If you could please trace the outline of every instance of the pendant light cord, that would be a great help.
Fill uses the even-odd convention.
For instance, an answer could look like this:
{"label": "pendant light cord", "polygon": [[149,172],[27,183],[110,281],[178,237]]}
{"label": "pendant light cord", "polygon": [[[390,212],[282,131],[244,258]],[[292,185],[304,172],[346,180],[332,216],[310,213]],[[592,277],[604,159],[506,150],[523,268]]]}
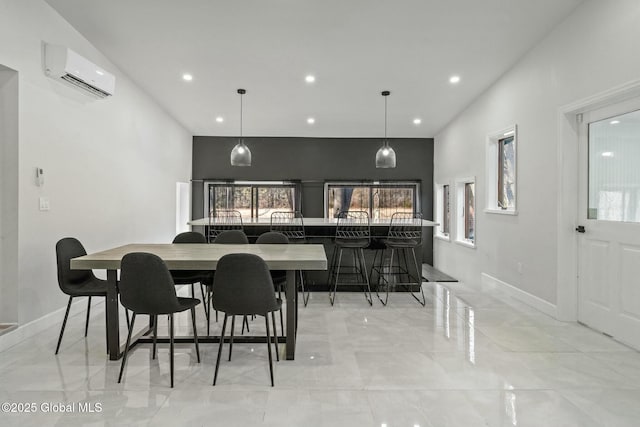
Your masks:
{"label": "pendant light cord", "polygon": [[385,104],[385,116],[384,123],[385,121],[384,136],[384,143],[383,141],[384,146],[388,146],[387,133],[387,96],[384,96]]}
{"label": "pendant light cord", "polygon": [[243,134],[243,94],[240,94],[240,138],[242,138]]}

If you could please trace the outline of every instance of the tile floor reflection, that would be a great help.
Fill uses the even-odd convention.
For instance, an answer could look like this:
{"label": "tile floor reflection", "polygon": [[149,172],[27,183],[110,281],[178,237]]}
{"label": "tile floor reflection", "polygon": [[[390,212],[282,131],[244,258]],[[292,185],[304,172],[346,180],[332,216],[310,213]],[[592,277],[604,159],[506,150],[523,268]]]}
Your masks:
{"label": "tile floor reflection", "polygon": [[[108,361],[105,353],[103,305],[93,307],[89,337],[83,338],[84,313],[79,311],[70,319],[59,356],[53,355],[60,323],[0,354],[0,402],[37,403],[36,413],[0,413],[0,426],[79,426],[86,425],[151,426],[350,426],[396,427],[477,426],[636,426],[640,425],[640,354],[601,334],[577,324],[559,322],[507,296],[461,284],[424,283],[427,306],[422,308],[408,293],[392,294],[386,308],[376,300],[370,308],[359,293],[342,293],[332,308],[325,293],[313,293],[307,308],[300,308],[300,323],[296,361],[280,361],[275,368],[275,388],[269,387],[266,345],[236,344],[231,362],[222,361],[217,387],[211,387],[217,344],[201,344],[202,363],[197,364],[192,344],[176,346],[175,389],[169,389],[168,345],[160,345],[158,358],[152,361],[150,344],[137,346],[130,356],[123,384],[117,384],[119,362]],[[101,412],[42,412],[41,403],[75,403],[101,405]],[[190,334],[190,320],[187,314],[177,317],[177,333]],[[263,321],[253,321],[251,334],[263,334]],[[199,308],[199,330],[205,332],[205,319]],[[213,325],[212,334],[218,334],[222,322]],[[160,322],[160,331],[166,331],[166,318]]]}

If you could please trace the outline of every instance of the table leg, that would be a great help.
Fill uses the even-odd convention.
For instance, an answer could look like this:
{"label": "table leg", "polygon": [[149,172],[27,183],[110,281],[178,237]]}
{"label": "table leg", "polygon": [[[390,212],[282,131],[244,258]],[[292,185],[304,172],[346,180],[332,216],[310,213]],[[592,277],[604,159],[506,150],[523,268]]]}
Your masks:
{"label": "table leg", "polygon": [[106,300],[107,320],[107,332],[109,351],[109,360],[118,360],[120,357],[119,321],[119,306],[117,286],[117,270],[107,270],[107,296]]}
{"label": "table leg", "polygon": [[296,332],[297,328],[296,320],[297,322],[297,295],[296,282],[295,278],[296,274],[296,270],[286,270],[286,299],[287,307],[286,314],[287,318],[286,327],[286,360],[294,360],[295,358]]}

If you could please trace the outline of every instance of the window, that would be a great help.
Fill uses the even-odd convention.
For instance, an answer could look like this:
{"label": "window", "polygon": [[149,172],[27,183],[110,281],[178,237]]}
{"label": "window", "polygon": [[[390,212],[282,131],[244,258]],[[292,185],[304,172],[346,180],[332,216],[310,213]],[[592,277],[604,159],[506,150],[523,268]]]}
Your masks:
{"label": "window", "polygon": [[239,211],[243,218],[259,218],[270,219],[272,211],[288,211],[299,210],[299,186],[292,182],[270,182],[246,181],[224,182],[209,181],[205,183],[205,200],[209,201],[205,208],[205,216],[211,216],[215,209],[231,209]]}
{"label": "window", "polygon": [[638,147],[640,132],[640,110],[589,123],[588,132],[588,204],[587,219],[622,222],[640,222],[640,175],[638,165],[640,165],[640,151]]}
{"label": "window", "polygon": [[450,184],[436,184],[436,214],[435,212],[436,222],[440,224],[435,228],[435,237],[448,241],[450,238],[451,209],[450,211]]}
{"label": "window", "polygon": [[419,195],[419,182],[389,182],[359,183],[338,182],[325,184],[325,218],[336,218],[341,211],[354,210],[362,210],[367,212],[372,219],[388,219],[396,212],[420,212]]}
{"label": "window", "polygon": [[516,125],[510,127],[488,135],[487,140],[486,168],[487,172],[487,197],[486,212],[490,213],[517,214],[516,205],[516,146],[517,142],[516,129]]}
{"label": "window", "polygon": [[467,178],[458,181],[456,187],[456,193],[458,217],[456,231],[456,242],[471,247],[475,247],[476,235],[475,195],[475,178]]}

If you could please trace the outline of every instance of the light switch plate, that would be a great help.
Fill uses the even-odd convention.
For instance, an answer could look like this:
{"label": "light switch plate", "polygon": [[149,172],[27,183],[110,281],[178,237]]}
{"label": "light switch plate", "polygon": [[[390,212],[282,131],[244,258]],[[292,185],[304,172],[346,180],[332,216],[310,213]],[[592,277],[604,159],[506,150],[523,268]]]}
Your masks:
{"label": "light switch plate", "polygon": [[40,197],[39,200],[39,210],[42,211],[49,211],[50,209],[50,202],[48,197]]}

